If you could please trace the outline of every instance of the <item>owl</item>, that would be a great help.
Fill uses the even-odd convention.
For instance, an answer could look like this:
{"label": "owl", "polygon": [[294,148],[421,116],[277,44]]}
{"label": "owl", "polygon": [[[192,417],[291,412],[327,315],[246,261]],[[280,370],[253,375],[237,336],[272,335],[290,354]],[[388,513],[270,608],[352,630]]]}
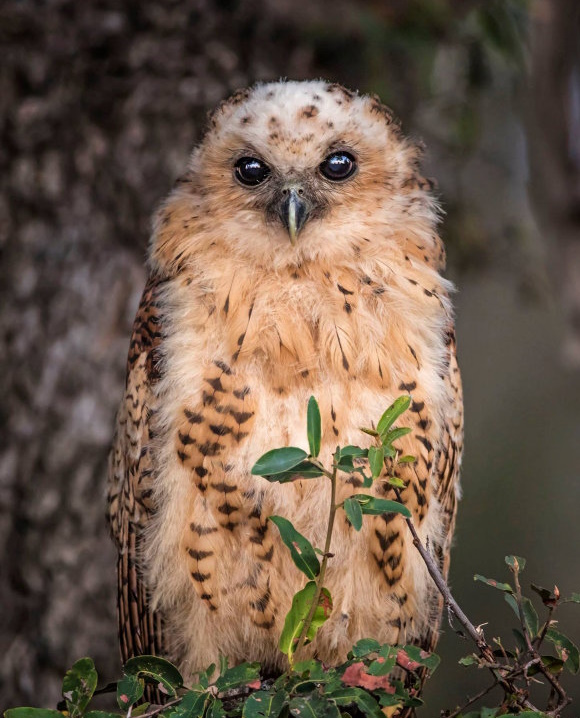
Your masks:
{"label": "owl", "polygon": [[[388,109],[378,100],[323,81],[265,83],[236,93],[215,110],[186,170],[156,216],[148,258],[148,279],[135,320],[109,471],[109,516],[119,553],[118,574],[120,637],[123,659],[141,653],[165,655],[189,677],[225,656],[231,664],[258,660],[267,673],[286,669],[278,644],[286,613],[303,581],[269,516],[283,515],[316,546],[324,546],[330,487],[326,480],[303,480],[279,484],[251,474],[253,463],[269,449],[290,445],[308,448],[305,427],[308,398],[315,395],[320,405],[322,428],[321,460],[328,465],[337,445],[369,445],[370,437],[362,433],[400,394],[411,396],[410,409],[399,421],[413,430],[398,441],[401,451],[416,458],[396,471],[406,487],[401,493],[423,542],[446,575],[455,517],[462,438],[462,394],[456,356],[450,282],[441,276],[446,256],[437,230],[439,214],[431,183],[419,173],[420,147],[404,137]],[[366,516],[361,532],[355,531],[341,511],[334,531],[325,583],[333,597],[334,610],[310,647],[311,654],[330,665],[342,662],[353,643],[367,636],[385,643],[413,643],[432,649],[437,637],[442,604],[401,515]],[[364,490],[359,473],[338,475],[337,502]],[[387,471],[372,486],[374,496],[395,499]]]}

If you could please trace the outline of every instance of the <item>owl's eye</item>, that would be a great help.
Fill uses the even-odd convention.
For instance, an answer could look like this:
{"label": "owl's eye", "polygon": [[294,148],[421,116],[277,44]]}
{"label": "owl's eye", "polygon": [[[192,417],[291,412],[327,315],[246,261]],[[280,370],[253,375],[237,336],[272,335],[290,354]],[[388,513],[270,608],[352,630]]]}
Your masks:
{"label": "owl's eye", "polygon": [[336,152],[329,155],[321,164],[319,169],[325,178],[334,181],[341,181],[347,179],[355,172],[357,165],[353,156],[346,152]]}
{"label": "owl's eye", "polygon": [[249,157],[242,157],[235,163],[235,176],[241,183],[247,186],[256,186],[266,180],[270,174],[270,169],[266,164],[257,158]]}

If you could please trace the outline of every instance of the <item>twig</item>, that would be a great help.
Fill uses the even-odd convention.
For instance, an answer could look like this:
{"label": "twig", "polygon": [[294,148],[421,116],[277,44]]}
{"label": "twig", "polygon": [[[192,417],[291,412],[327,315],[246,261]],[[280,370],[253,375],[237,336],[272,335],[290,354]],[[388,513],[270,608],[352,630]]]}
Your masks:
{"label": "twig", "polygon": [[539,654],[533,645],[524,616],[521,588],[518,575],[519,571],[517,568],[513,568],[514,582],[516,590],[516,597],[519,613],[520,621],[527,649],[530,655],[536,658],[540,659],[537,665],[539,670],[551,685],[553,690],[557,692],[558,696],[558,704],[554,707],[554,711],[562,710],[567,705],[571,702],[571,699],[566,693],[557,680],[544,665]]}
{"label": "twig", "polygon": [[551,620],[554,609],[554,606],[548,606],[548,616],[542,630],[539,635],[532,643],[535,644],[536,649],[539,650],[545,638],[547,632],[551,625]]}
{"label": "twig", "polygon": [[[467,633],[477,646],[488,667],[495,679],[508,695],[512,694],[517,697],[518,704],[530,710],[537,710],[535,706],[523,695],[521,690],[506,678],[505,669],[497,667],[493,652],[483,635],[468,618],[453,597],[442,574],[431,556],[423,545],[416,531],[412,519],[406,517],[405,521],[413,538],[413,543],[420,554],[432,579],[443,597],[445,603],[454,614]],[[398,501],[404,504],[400,491],[397,487],[393,487]]]}
{"label": "twig", "polygon": [[471,698],[464,704],[459,708],[457,708],[454,712],[449,714],[446,718],[456,718],[462,713],[470,706],[478,701],[490,692],[494,688],[498,685],[498,681],[494,679],[494,682],[490,685]]}
{"label": "twig", "polygon": [[182,701],[183,696],[180,696],[170,701],[169,701],[163,705],[156,706],[153,708],[142,714],[141,718],[150,718],[150,716],[155,716],[169,707],[178,703]]}
{"label": "twig", "polygon": [[[405,520],[413,538],[413,543],[419,552],[426,566],[429,573],[443,597],[445,603],[456,617],[462,626],[481,651],[484,658],[492,664],[494,661],[494,656],[482,633],[475,627],[454,599],[441,572],[431,556],[423,545],[418,535],[411,519],[407,518]],[[395,493],[399,502],[404,504],[401,495],[400,489],[394,487]]]}
{"label": "twig", "polygon": [[336,486],[337,468],[335,465],[332,474],[325,471],[325,475],[331,480],[331,492],[329,513],[324,552],[319,574],[316,580],[316,591],[309,611],[306,618],[301,632],[299,637],[295,654],[297,656],[304,646],[307,638],[308,631],[318,605],[322,589],[328,561],[330,557],[330,549],[334,522],[337,508],[336,503]]}

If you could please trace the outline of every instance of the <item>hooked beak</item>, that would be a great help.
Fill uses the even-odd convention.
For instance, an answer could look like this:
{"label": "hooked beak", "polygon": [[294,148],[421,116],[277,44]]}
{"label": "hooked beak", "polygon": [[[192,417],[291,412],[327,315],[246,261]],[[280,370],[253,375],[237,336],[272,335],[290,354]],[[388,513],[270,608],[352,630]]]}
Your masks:
{"label": "hooked beak", "polygon": [[288,187],[280,204],[278,213],[282,223],[289,233],[291,244],[294,245],[297,237],[307,220],[311,209],[310,203],[301,196],[297,187]]}

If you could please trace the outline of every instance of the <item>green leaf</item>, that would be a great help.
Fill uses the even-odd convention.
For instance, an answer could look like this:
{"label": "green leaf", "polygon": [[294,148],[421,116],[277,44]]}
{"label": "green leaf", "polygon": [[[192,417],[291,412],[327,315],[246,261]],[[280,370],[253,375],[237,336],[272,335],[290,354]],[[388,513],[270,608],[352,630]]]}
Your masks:
{"label": "green leaf", "polygon": [[515,628],[511,628],[513,636],[514,635],[516,646],[521,652],[527,652],[527,647],[524,636],[521,631]]}
{"label": "green leaf", "polygon": [[464,666],[477,665],[479,664],[479,659],[475,654],[471,654],[469,655],[461,658],[458,662],[459,664]]}
{"label": "green leaf", "polygon": [[308,659],[294,664],[294,672],[323,683],[329,680],[334,680],[335,672],[333,669],[326,670],[320,662],[314,659]]}
{"label": "green leaf", "polygon": [[[134,717],[140,716],[147,712],[148,708],[150,707],[150,703],[146,702],[142,702],[138,706],[134,706],[131,712],[131,716]],[[87,718],[87,714],[85,714],[84,718]]]}
{"label": "green leaf", "polygon": [[304,573],[310,579],[316,578],[320,571],[320,564],[314,549],[308,539],[298,532],[294,527],[291,522],[283,517],[274,515],[269,517],[272,522],[278,527],[282,540],[289,549],[293,560],[298,569]]}
{"label": "green leaf", "polygon": [[397,463],[400,464],[413,463],[417,460],[415,456],[409,455],[404,455],[398,459]]}
{"label": "green leaf", "polygon": [[366,434],[367,434],[374,437],[378,437],[378,432],[374,429],[366,427],[361,427],[360,430]]}
{"label": "green leaf", "polygon": [[[306,618],[308,614],[316,592],[316,585],[315,581],[309,581],[304,588],[294,595],[291,608],[286,616],[284,627],[280,636],[279,649],[291,658],[295,649],[295,645],[299,638]],[[328,590],[323,588],[310,626],[307,635],[307,643],[313,640],[318,630],[328,618],[332,610],[332,602]]]}
{"label": "green leaf", "polygon": [[398,428],[392,429],[385,434],[380,434],[381,441],[386,445],[391,445],[395,441],[404,436],[410,433],[413,429],[406,427],[402,427]]}
{"label": "green leaf", "polygon": [[384,451],[383,447],[378,448],[378,447],[373,446],[369,448],[368,453],[369,466],[373,477],[375,479],[379,477],[383,469],[384,463]]}
{"label": "green leaf", "polygon": [[92,697],[97,685],[98,677],[92,658],[81,658],[67,671],[64,677],[62,685],[62,694],[65,699],[70,718],[76,718],[83,714]]}
{"label": "green leaf", "polygon": [[580,658],[578,648],[567,636],[550,627],[546,633],[546,639],[553,643],[560,659],[564,661],[566,669],[574,674],[578,673],[580,666]]}
{"label": "green leaf", "polygon": [[387,659],[380,655],[378,658],[370,663],[366,671],[369,675],[380,676],[388,675],[394,668],[396,661],[395,655]]}
{"label": "green leaf", "polygon": [[123,670],[126,675],[133,675],[141,677],[150,682],[158,684],[157,686],[160,691],[172,697],[177,696],[177,689],[183,685],[183,679],[177,668],[170,662],[160,657],[148,655],[141,655],[128,660],[123,667]]}
{"label": "green leaf", "polygon": [[126,710],[135,703],[143,696],[144,690],[144,686],[143,681],[139,679],[136,675],[129,674],[124,676],[117,684],[117,703],[120,709]]}
{"label": "green leaf", "polygon": [[381,436],[387,432],[398,417],[402,414],[409,408],[411,401],[411,396],[401,396],[395,400],[391,406],[383,413],[377,425],[376,432]]}
{"label": "green leaf", "polygon": [[[542,664],[551,674],[556,675],[562,672],[564,668],[565,663],[562,659],[549,655],[541,656],[541,660]],[[533,675],[529,670],[527,675]],[[538,666],[533,666],[530,668],[534,668]]]}
{"label": "green leaf", "polygon": [[[122,718],[124,714],[98,710],[94,710],[84,713],[84,718]],[[137,709],[133,709],[131,716],[136,716],[141,715]],[[146,703],[138,707],[140,710],[144,705],[144,709],[148,708],[150,704]]]}
{"label": "green leaf", "polygon": [[247,685],[247,684],[260,678],[260,664],[256,662],[250,663],[246,662],[228,669],[216,680],[215,685],[220,693],[230,690],[234,688]]}
{"label": "green leaf", "polygon": [[313,457],[317,457],[319,455],[321,443],[321,418],[318,404],[314,396],[311,396],[309,400],[307,414],[307,433],[310,451],[310,453]]}
{"label": "green leaf", "polygon": [[251,470],[252,475],[267,476],[274,476],[281,473],[287,472],[297,466],[307,458],[308,454],[300,448],[294,447],[284,447],[269,451],[260,457]]}
{"label": "green leaf", "polygon": [[539,595],[544,605],[550,607],[554,607],[558,603],[559,597],[557,597],[555,593],[550,590],[532,583],[531,582],[530,586],[533,591]]}
{"label": "green leaf", "polygon": [[526,563],[526,559],[521,557],[512,555],[505,556],[505,561],[512,571],[516,571],[520,572],[524,570]]}
{"label": "green leaf", "polygon": [[343,507],[349,521],[355,530],[358,531],[362,528],[363,516],[360,504],[353,496],[344,501]]}
{"label": "green leaf", "polygon": [[396,476],[392,476],[391,478],[390,476],[387,483],[392,486],[402,489],[406,488],[406,483],[402,480]]}
{"label": "green leaf", "polygon": [[348,445],[340,449],[340,458],[348,456],[355,458],[365,458],[368,454],[368,449],[364,449],[360,447],[351,445]]}
{"label": "green leaf", "polygon": [[494,579],[489,579],[479,574],[474,574],[474,580],[482,582],[492,587],[505,592],[513,593],[513,588],[507,583],[503,583],[499,582]]}
{"label": "green leaf", "polygon": [[[524,622],[531,639],[533,639],[537,634],[539,630],[539,618],[531,601],[527,597],[522,597],[522,609],[524,618]],[[506,601],[511,607],[519,618],[520,616],[519,610],[516,599],[511,593],[505,593],[504,597]]]}
{"label": "green leaf", "polygon": [[63,713],[56,710],[30,707],[19,707],[6,710],[4,713],[4,718],[63,718]]}
{"label": "green leaf", "polygon": [[172,718],[202,718],[207,704],[212,698],[210,694],[204,691],[190,690],[185,694],[172,715]]}
{"label": "green leaf", "polygon": [[216,668],[215,664],[211,664],[206,670],[198,673],[198,684],[192,686],[192,689],[197,692],[201,690],[207,690]]}
{"label": "green leaf", "polygon": [[323,475],[323,471],[318,467],[309,461],[304,461],[289,471],[280,473],[272,476],[265,476],[266,479],[271,482],[285,483],[302,479],[306,479],[315,478]]}
{"label": "green leaf", "polygon": [[364,514],[377,515],[381,515],[384,513],[397,513],[402,515],[407,518],[411,518],[411,513],[407,507],[400,503],[392,500],[379,499],[369,495],[361,494],[356,494],[355,498],[360,502],[363,515]]}
{"label": "green leaf", "polygon": [[564,599],[568,602],[580,603],[580,593],[572,593],[572,594],[568,599]]}
{"label": "green leaf", "polygon": [[[470,712],[466,714],[461,714],[461,718],[494,718],[497,714],[498,708],[491,708],[483,707],[477,711]],[[518,716],[522,716],[521,712]],[[540,713],[536,715],[541,715]]]}
{"label": "green leaf", "polygon": [[335,702],[325,698],[314,692],[309,695],[295,697],[291,700],[289,705],[291,714],[300,718],[340,718],[340,712]]}
{"label": "green leaf", "polygon": [[351,647],[351,652],[354,658],[362,658],[372,653],[378,652],[381,648],[381,644],[374,639],[365,638],[360,640],[355,644]]}
{"label": "green leaf", "polygon": [[324,694],[329,696],[339,706],[343,706],[356,705],[358,709],[366,715],[375,718],[384,718],[379,705],[373,696],[362,689],[357,687],[343,687]]}
{"label": "green leaf", "polygon": [[345,456],[340,458],[340,460],[335,464],[336,468],[342,471],[347,473],[351,472],[355,469],[352,456]]}
{"label": "green leaf", "polygon": [[225,710],[223,708],[223,704],[221,700],[215,699],[206,714],[207,718],[224,718],[225,714]]}
{"label": "green leaf", "polygon": [[400,650],[396,660],[401,665],[401,650],[405,653],[408,660],[414,663],[418,664],[418,666],[409,666],[410,670],[415,670],[419,665],[427,668],[432,672],[434,672],[440,663],[440,659],[438,655],[431,653],[425,651],[418,646],[412,645],[405,645]]}
{"label": "green leaf", "polygon": [[393,458],[393,460],[396,456],[396,451],[391,445],[387,444],[383,444],[383,448],[384,454],[386,458]]}
{"label": "green leaf", "polygon": [[242,718],[278,718],[288,699],[288,695],[284,690],[274,692],[258,691],[250,695],[244,703],[242,714]]}

